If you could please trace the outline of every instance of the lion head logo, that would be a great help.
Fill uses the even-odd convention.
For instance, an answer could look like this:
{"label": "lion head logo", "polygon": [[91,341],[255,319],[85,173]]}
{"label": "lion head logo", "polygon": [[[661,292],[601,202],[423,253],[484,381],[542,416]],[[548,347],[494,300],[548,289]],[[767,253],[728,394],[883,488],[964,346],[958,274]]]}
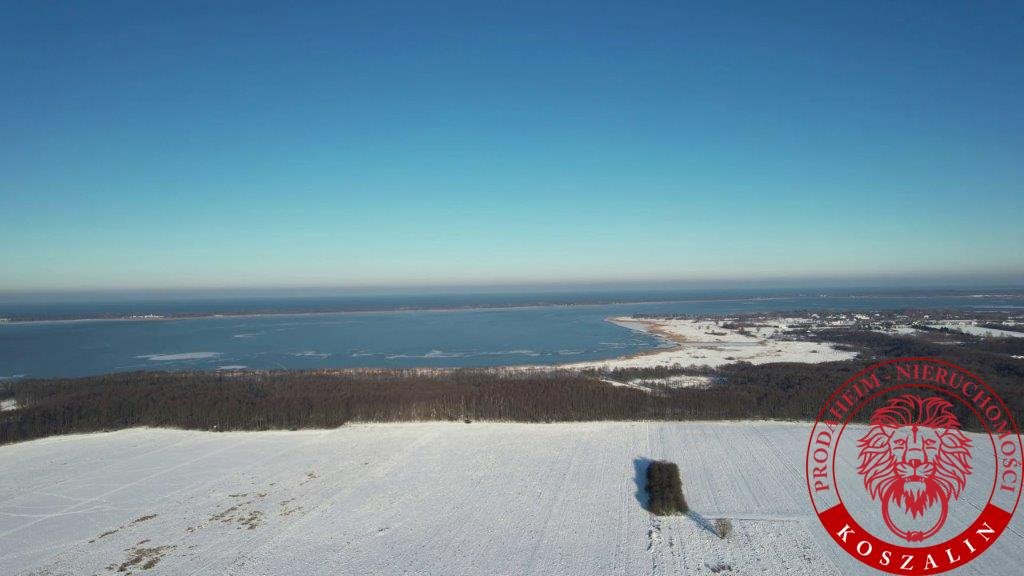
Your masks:
{"label": "lion head logo", "polygon": [[[872,414],[869,432],[858,441],[860,463],[858,471],[871,498],[880,502],[885,523],[894,534],[910,542],[918,542],[935,535],[946,521],[950,499],[958,499],[971,472],[971,442],[960,430],[960,423],[951,410],[953,404],[940,397],[920,397],[908,394],[891,399]],[[921,520],[929,516],[922,530],[914,521]]]}

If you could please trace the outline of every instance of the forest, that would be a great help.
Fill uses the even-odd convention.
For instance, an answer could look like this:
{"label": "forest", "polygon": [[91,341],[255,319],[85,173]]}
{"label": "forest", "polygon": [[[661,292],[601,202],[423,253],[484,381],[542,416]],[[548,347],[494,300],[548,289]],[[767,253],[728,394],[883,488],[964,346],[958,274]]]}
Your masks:
{"label": "forest", "polygon": [[[537,422],[613,420],[695,420],[750,419],[812,420],[834,387],[871,363],[888,358],[919,356],[941,358],[982,376],[1010,407],[1018,423],[1024,413],[1024,360],[1024,339],[987,338],[953,346],[918,337],[894,337],[867,331],[841,329],[817,335],[858,349],[861,357],[851,361],[816,364],[783,363],[756,365],[737,363],[717,368],[665,368],[609,372],[554,370],[474,369],[191,372],[134,372],[73,379],[19,380],[0,382],[0,399],[14,399],[17,409],[0,412],[0,444],[56,435],[149,426],[218,431],[338,427],[347,423],[440,420],[471,422],[477,420]],[[655,379],[677,374],[712,375],[715,383],[707,387],[680,388],[652,385],[649,390],[613,386],[602,380]],[[962,414],[964,423],[970,428],[969,414]]]}

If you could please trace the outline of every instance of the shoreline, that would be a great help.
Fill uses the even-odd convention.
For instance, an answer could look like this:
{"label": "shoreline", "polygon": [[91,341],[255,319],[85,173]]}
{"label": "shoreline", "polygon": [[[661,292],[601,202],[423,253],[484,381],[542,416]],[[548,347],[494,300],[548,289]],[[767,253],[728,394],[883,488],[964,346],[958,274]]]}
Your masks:
{"label": "shoreline", "polygon": [[[341,362],[288,366],[279,363],[251,365],[233,358],[198,364],[138,363],[96,373],[46,376],[27,374],[23,371],[0,375],[0,383],[29,379],[74,379],[129,372],[204,372],[236,375],[299,372],[326,374],[392,373],[411,372],[437,374],[468,370],[490,371],[496,374],[628,369],[717,367],[738,362],[762,363],[783,362],[812,364],[856,358],[853,348],[810,335],[812,325],[822,328],[858,325],[858,329],[898,335],[917,331],[907,326],[926,320],[934,324],[957,324],[969,311],[951,311],[947,314],[904,312],[874,312],[871,320],[863,311],[829,312],[817,310],[753,312],[737,311],[731,314],[624,314],[629,310],[621,310],[619,314],[600,317],[594,314],[591,319],[645,335],[641,345],[635,338],[630,350],[604,350],[610,356],[591,359],[549,354],[542,359],[522,358],[506,359],[507,363],[439,361],[435,364],[411,361],[407,364]],[[996,321],[1024,320],[1024,315],[992,319]],[[344,314],[373,314],[369,312],[349,312]],[[893,322],[908,324],[893,327]]]}
{"label": "shoreline", "polygon": [[[602,361],[628,360],[681,349],[686,343],[686,339],[679,335],[667,331],[652,320],[633,317],[610,317],[603,320],[612,324],[652,336],[666,345],[653,348],[607,359]],[[603,362],[599,360],[594,362]]]}
{"label": "shoreline", "polygon": [[722,320],[711,320],[696,316],[691,318],[655,318],[613,317],[604,319],[614,324],[650,335],[670,345],[609,359],[566,364],[560,365],[567,369],[593,369],[602,370],[675,367],[690,368],[703,366],[714,368],[731,363],[744,362],[755,364],[779,362],[791,362],[815,364],[830,361],[855,359],[858,353],[837,349],[833,342],[821,341],[775,339],[775,335],[790,329],[794,317],[783,317],[749,332],[724,327]]}
{"label": "shoreline", "polygon": [[[946,297],[957,297],[983,299],[990,298],[1009,298],[1024,299],[1024,292],[980,293],[974,292],[939,291],[927,294],[894,292],[877,294],[853,293],[830,294],[826,293],[804,293],[788,295],[677,298],[642,300],[601,300],[590,302],[545,302],[466,305],[462,306],[432,306],[386,307],[359,309],[344,308],[330,309],[252,311],[239,311],[182,313],[97,316],[37,317],[0,316],[0,329],[6,325],[50,324],[88,322],[149,322],[227,318],[292,317],[423,312],[470,312],[474,311],[619,306],[714,302],[751,302],[805,299],[840,301],[854,299],[873,300],[887,298],[900,298],[910,300],[923,300]],[[853,311],[841,307],[820,309],[828,312]]]}
{"label": "shoreline", "polygon": [[[188,313],[157,315],[37,319],[15,319],[8,318],[0,322],[0,327],[7,325],[46,324],[88,322],[151,322],[183,320],[273,317],[295,317],[343,315],[405,313],[426,312],[460,312],[517,310],[526,309],[594,307],[615,306],[672,304],[676,303],[709,302],[772,301],[809,297],[807,296],[763,296],[744,298],[725,298],[611,301],[571,303],[543,303],[488,305],[453,307],[422,307],[324,310],[316,311],[227,312],[206,314],[198,313],[194,314]],[[817,296],[821,298],[833,298],[829,296]]]}
{"label": "shoreline", "polygon": [[[684,352],[689,348],[714,350],[721,344],[714,342],[706,342],[688,338],[667,328],[665,324],[673,321],[653,318],[639,318],[632,316],[608,316],[602,321],[652,337],[662,344],[647,349],[602,359],[579,362],[564,362],[548,364],[522,364],[479,366],[410,366],[406,367],[390,366],[386,367],[364,366],[305,368],[220,368],[199,371],[231,375],[246,375],[281,372],[307,372],[321,374],[378,374],[408,372],[423,374],[438,374],[466,370],[475,370],[498,373],[511,373],[606,370],[608,365],[619,367],[671,367],[675,364],[673,354]],[[650,366],[631,366],[632,362],[661,355],[666,357]],[[40,379],[89,378],[106,374],[62,377],[45,377]],[[21,379],[37,379],[33,377],[20,377],[15,376],[1,377],[0,382]],[[697,316],[691,319],[675,321],[693,323],[710,321]],[[188,370],[145,370],[141,372],[191,372]],[[692,367],[700,365],[699,363],[689,363],[681,367]],[[763,348],[765,343],[761,342],[757,348]]]}

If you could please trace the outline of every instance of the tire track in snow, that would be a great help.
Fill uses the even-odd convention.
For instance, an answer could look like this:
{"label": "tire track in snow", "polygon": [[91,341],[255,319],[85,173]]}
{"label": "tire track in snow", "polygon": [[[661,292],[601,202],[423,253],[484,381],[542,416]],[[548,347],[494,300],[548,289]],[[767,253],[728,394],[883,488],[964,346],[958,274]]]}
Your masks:
{"label": "tire track in snow", "polygon": [[212,452],[205,453],[195,458],[149,475],[123,485],[63,509],[57,512],[0,533],[0,538],[6,537],[44,521],[65,515],[81,508],[87,504],[102,500],[116,493],[159,477],[163,475],[185,467],[235,447],[243,442],[238,442]]}
{"label": "tire track in snow", "polygon": [[534,568],[539,550],[545,541],[545,537],[550,530],[556,507],[560,504],[565,497],[566,491],[566,481],[575,469],[579,455],[579,438],[578,434],[573,434],[569,463],[564,468],[564,472],[558,485],[553,487],[555,494],[553,498],[547,500],[544,506],[546,512],[543,526],[534,539],[534,545],[522,572],[526,574],[532,574],[536,573]]}
{"label": "tire track in snow", "polygon": [[[257,535],[248,538],[246,542],[234,547],[237,558],[226,566],[222,573],[234,573],[239,569],[244,569],[243,573],[248,575],[253,573],[252,569],[245,566],[246,557],[253,557],[269,548],[277,541],[304,526],[317,515],[321,514],[326,507],[346,498],[358,490],[359,486],[348,486],[344,485],[325,498],[316,498],[318,504],[307,510],[306,514],[295,519],[289,524],[268,537]],[[375,468],[374,472],[362,478],[362,485],[373,484],[372,480],[378,480],[400,463],[405,455],[418,449],[436,437],[438,433],[434,431],[420,436],[400,451],[395,452],[383,465]],[[203,571],[208,565],[188,573],[192,576],[209,573]],[[326,479],[326,472],[321,478]]]}
{"label": "tire track in snow", "polygon": [[[8,505],[16,499],[34,491],[38,485],[53,482],[48,475],[31,475],[38,480],[38,484],[29,485],[22,483],[13,486],[14,495],[0,502],[0,507]],[[183,443],[187,438],[181,438],[170,443],[153,449],[131,454],[118,461],[116,465],[122,465],[142,457],[148,456],[169,450]],[[128,429],[130,430],[106,433],[102,432],[86,435],[91,439],[97,439],[103,436],[135,432],[139,429]],[[59,446],[61,441],[65,442],[79,435],[63,436],[53,437],[50,446]],[[12,447],[25,448],[30,447],[32,442],[45,442],[51,439],[43,439],[14,445]],[[53,465],[46,465],[45,470],[49,472],[54,472]],[[110,462],[104,462],[104,466],[110,466]],[[103,459],[95,458],[96,462]]]}
{"label": "tire track in snow", "polygon": [[[160,511],[159,515],[162,521],[174,520],[176,516],[164,512],[162,508],[173,496],[187,492],[192,494],[185,501],[200,497],[208,496],[214,486],[228,482],[230,478],[238,477],[255,468],[261,467],[282,455],[291,453],[305,445],[315,442],[332,430],[311,435],[310,439],[298,446],[288,445],[264,458],[251,463],[239,469],[232,469],[225,473],[197,483],[186,485],[176,490],[164,492],[160,497],[147,503],[146,508]],[[84,545],[92,542],[79,541],[69,542],[60,548],[72,548],[72,550],[63,550],[44,561],[42,565],[58,566],[65,561],[62,557],[77,550],[81,552]],[[229,446],[225,449],[232,449],[245,445],[258,445],[264,440],[256,433],[244,433],[240,441]],[[182,543],[188,536],[184,535],[170,539],[162,539],[172,543],[180,549],[184,549]],[[22,550],[13,555],[0,558],[5,559],[19,555],[26,555]],[[179,444],[192,438],[186,437],[173,445]],[[136,510],[126,516],[138,515],[140,511]],[[149,524],[142,529],[153,529],[153,525]],[[173,554],[164,559],[169,560],[175,557]],[[210,442],[204,441],[198,446],[200,447]],[[120,523],[130,525],[127,519]],[[219,449],[216,453],[224,452]],[[159,452],[155,450],[149,454]]]}

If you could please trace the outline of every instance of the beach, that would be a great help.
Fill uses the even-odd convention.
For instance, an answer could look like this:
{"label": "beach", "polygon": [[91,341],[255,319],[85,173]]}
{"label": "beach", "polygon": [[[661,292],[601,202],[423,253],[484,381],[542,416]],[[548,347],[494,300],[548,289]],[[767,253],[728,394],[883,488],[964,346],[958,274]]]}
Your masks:
{"label": "beach", "polygon": [[565,364],[566,368],[590,368],[601,369],[709,366],[714,367],[741,361],[756,364],[775,362],[816,363],[847,360],[857,357],[855,352],[836,348],[829,342],[783,340],[778,337],[788,330],[808,325],[806,318],[784,318],[763,322],[756,328],[741,331],[726,326],[727,322],[719,320],[638,318],[634,317],[614,317],[607,320],[614,324],[655,336],[664,342],[664,347],[623,357],[606,360]]}

